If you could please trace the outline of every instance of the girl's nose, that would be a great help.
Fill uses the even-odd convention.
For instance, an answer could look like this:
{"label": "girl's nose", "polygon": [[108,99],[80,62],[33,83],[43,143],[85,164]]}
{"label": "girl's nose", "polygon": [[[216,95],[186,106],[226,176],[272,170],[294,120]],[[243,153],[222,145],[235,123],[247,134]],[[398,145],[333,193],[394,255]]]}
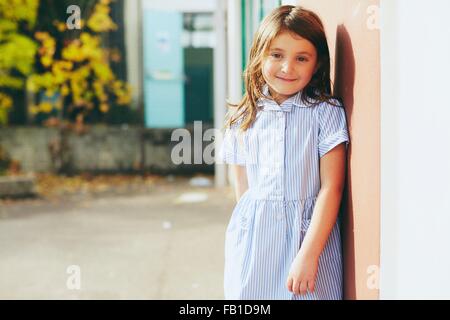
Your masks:
{"label": "girl's nose", "polygon": [[285,73],[289,73],[289,72],[291,68],[291,64],[287,61],[285,61],[282,65],[281,71]]}

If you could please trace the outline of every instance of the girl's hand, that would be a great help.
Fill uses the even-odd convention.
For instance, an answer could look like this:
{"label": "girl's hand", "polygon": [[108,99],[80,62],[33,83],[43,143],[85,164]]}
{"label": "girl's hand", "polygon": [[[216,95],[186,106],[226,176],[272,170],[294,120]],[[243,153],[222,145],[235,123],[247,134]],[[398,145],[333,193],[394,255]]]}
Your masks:
{"label": "girl's hand", "polygon": [[286,284],[289,291],[293,292],[295,294],[306,294],[308,289],[311,293],[314,291],[315,281],[318,269],[319,256],[308,256],[304,254],[300,251],[292,263],[290,269]]}

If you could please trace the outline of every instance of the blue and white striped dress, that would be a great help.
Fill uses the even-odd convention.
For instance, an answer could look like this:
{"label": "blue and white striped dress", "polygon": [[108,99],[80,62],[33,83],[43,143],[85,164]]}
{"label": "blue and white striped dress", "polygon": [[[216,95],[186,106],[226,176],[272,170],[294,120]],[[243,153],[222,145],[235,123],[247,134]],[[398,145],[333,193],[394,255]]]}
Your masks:
{"label": "blue and white striped dress", "polygon": [[[296,295],[287,290],[286,283],[290,267],[302,244],[303,239],[308,229],[320,186],[319,161],[322,156],[342,142],[347,146],[349,141],[344,107],[323,103],[308,107],[301,101],[300,92],[279,105],[272,100],[264,98],[258,101],[259,110],[255,121],[251,128],[244,132],[238,130],[238,124],[226,130],[219,155],[219,161],[231,164],[238,164],[246,167],[249,188],[242,196],[234,208],[226,233],[225,248],[224,290],[226,299],[342,299],[342,260],[339,221],[338,219],[319,258],[319,265],[314,293],[309,292],[305,295]],[[267,85],[264,90],[268,94]]]}

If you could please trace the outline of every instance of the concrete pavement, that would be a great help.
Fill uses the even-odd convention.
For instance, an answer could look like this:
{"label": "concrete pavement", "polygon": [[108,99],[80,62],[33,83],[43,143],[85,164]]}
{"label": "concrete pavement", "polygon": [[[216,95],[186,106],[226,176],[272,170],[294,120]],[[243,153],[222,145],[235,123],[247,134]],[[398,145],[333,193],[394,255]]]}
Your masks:
{"label": "concrete pavement", "polygon": [[39,199],[23,201],[0,202],[0,299],[223,299],[223,246],[225,230],[234,205],[233,193],[230,188],[218,189],[210,187],[192,187],[186,178],[176,178],[170,182],[166,180],[136,194],[108,195],[97,197],[86,195],[65,196],[54,200]]}

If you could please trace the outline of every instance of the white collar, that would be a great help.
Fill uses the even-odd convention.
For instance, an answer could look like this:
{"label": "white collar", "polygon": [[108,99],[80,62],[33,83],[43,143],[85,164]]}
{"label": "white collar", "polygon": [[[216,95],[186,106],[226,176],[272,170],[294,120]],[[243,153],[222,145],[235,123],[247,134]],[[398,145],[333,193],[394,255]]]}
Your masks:
{"label": "white collar", "polygon": [[260,110],[267,111],[278,111],[291,112],[293,106],[304,107],[308,107],[301,101],[302,91],[300,91],[287,99],[280,105],[270,97],[269,89],[267,84],[265,84],[262,89],[262,92],[265,97],[259,98],[257,102],[257,106],[263,108]]}

